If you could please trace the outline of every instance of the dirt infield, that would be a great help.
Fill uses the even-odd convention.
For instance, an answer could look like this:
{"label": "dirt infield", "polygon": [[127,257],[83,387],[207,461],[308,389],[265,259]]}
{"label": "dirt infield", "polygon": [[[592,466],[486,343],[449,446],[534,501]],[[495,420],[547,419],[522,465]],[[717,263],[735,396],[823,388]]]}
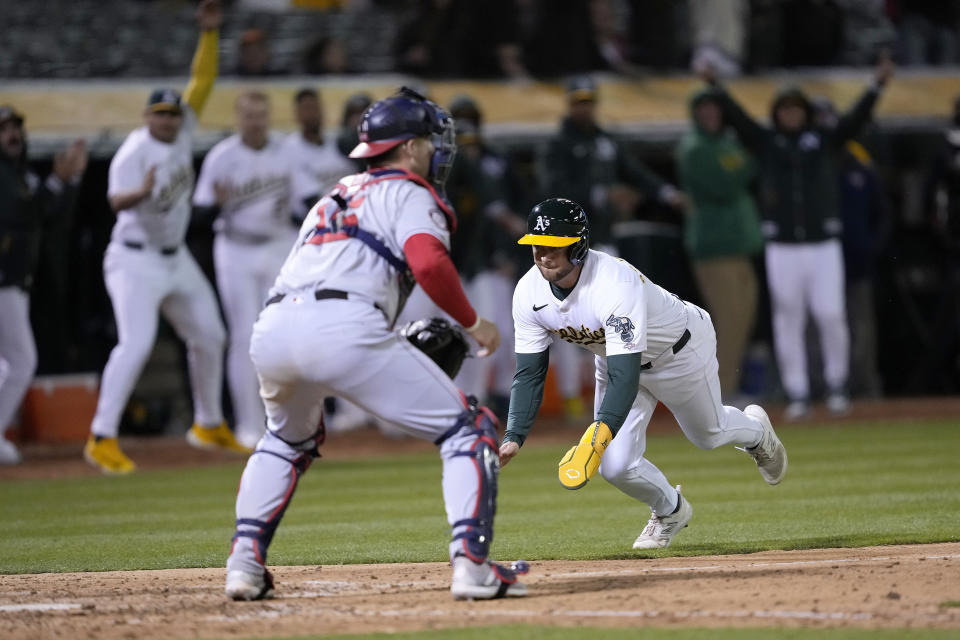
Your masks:
{"label": "dirt infield", "polygon": [[528,578],[530,596],[490,602],[454,602],[449,593],[449,567],[442,563],[290,567],[275,568],[279,596],[273,601],[236,604],[222,595],[223,569],[205,569],[3,576],[0,580],[0,623],[8,640],[47,638],[224,638],[353,632],[402,631],[522,623],[562,626],[629,626],[937,628],[960,629],[960,609],[946,603],[960,599],[960,543],[760,553],[746,555],[583,562],[550,561],[534,563]]}

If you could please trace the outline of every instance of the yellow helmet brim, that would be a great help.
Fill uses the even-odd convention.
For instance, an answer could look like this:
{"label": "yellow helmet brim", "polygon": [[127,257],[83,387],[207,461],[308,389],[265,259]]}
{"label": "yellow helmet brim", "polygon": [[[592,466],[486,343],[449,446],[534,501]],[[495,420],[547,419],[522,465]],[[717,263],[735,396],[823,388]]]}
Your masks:
{"label": "yellow helmet brim", "polygon": [[574,244],[581,239],[577,236],[572,237],[541,235],[527,234],[518,239],[518,244],[525,245],[533,245],[555,247],[565,247]]}

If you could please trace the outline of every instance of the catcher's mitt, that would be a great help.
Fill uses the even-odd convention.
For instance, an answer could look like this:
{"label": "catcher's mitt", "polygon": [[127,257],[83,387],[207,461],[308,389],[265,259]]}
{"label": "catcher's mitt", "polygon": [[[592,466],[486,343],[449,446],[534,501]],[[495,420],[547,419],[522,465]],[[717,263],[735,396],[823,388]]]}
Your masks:
{"label": "catcher's mitt", "polygon": [[466,339],[459,328],[450,324],[447,320],[440,318],[429,318],[411,322],[400,329],[401,333],[415,346],[428,356],[452,379],[457,375],[469,349]]}

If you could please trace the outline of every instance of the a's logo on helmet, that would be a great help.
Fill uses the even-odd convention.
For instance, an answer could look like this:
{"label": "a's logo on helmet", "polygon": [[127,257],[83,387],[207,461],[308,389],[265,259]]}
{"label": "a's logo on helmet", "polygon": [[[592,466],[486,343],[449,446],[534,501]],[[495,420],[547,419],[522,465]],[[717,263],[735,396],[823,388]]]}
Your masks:
{"label": "a's logo on helmet", "polygon": [[534,227],[533,231],[547,231],[550,225],[550,219],[543,216],[537,216],[537,221]]}

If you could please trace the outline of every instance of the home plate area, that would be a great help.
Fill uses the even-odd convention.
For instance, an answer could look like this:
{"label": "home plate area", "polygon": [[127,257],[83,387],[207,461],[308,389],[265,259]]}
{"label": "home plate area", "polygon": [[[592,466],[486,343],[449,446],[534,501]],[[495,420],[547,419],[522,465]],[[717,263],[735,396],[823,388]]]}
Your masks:
{"label": "home plate area", "polygon": [[252,603],[228,601],[222,593],[224,570],[208,569],[24,575],[11,575],[0,578],[0,619],[6,639],[64,638],[222,638],[358,632],[397,631],[523,623],[558,626],[951,628],[960,629],[960,543],[768,552],[741,555],[593,561],[532,561],[529,597],[491,601],[457,602],[448,594],[450,570],[446,563],[276,567],[277,599]]}

